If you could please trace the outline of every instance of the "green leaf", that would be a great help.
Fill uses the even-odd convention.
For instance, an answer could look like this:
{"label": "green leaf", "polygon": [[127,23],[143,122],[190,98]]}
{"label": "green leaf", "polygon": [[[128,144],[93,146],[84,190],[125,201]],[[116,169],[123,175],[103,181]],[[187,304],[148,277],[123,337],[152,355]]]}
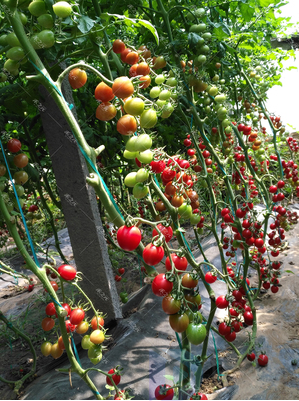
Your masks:
{"label": "green leaf", "polygon": [[255,12],[253,8],[248,5],[243,3],[239,3],[239,8],[242,15],[242,16],[246,22],[249,22],[253,16]]}
{"label": "green leaf", "polygon": [[285,272],[293,274],[296,274],[294,272],[290,270],[286,270]]}
{"label": "green leaf", "polygon": [[221,26],[219,27],[214,28],[213,33],[219,41],[221,41],[226,38],[230,36],[224,31],[224,30]]}
{"label": "green leaf", "polygon": [[164,375],[165,379],[172,381],[174,381],[174,377],[170,375]]}
{"label": "green leaf", "polygon": [[202,41],[202,38],[197,34],[193,32],[190,32],[188,35],[188,41],[190,48],[192,48],[196,47],[199,41]]}
{"label": "green leaf", "polygon": [[149,30],[154,36],[156,41],[157,45],[159,45],[159,38],[158,33],[155,27],[149,21],[141,19],[137,19],[129,18],[124,15],[114,14],[106,13],[106,15],[115,17],[115,18],[127,21],[129,21],[136,26],[142,26]]}
{"label": "green leaf", "polygon": [[259,5],[262,7],[266,7],[270,5],[272,2],[273,4],[273,0],[258,0]]}
{"label": "green leaf", "polygon": [[93,27],[95,23],[95,21],[90,18],[86,16],[80,16],[80,18],[78,18],[79,23],[78,24],[78,29],[84,34],[89,32]]}

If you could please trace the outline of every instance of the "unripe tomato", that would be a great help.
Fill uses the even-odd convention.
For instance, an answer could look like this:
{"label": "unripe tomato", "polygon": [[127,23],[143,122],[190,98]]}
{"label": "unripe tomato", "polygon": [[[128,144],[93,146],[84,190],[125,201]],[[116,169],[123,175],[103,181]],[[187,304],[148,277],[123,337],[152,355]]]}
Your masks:
{"label": "unripe tomato", "polygon": [[24,171],[19,171],[15,172],[13,177],[16,184],[23,185],[28,181],[28,174]]}
{"label": "unripe tomato", "polygon": [[134,116],[138,116],[142,114],[144,110],[144,102],[142,99],[138,98],[131,98],[126,101],[124,105],[124,110],[125,110],[127,114]]}
{"label": "unripe tomato", "polygon": [[64,1],[59,1],[53,5],[53,10],[56,15],[60,18],[67,18],[72,12],[72,7],[68,2]]}
{"label": "unripe tomato", "polygon": [[33,1],[29,4],[28,9],[31,14],[36,17],[38,17],[43,14],[47,14],[46,5],[44,1],[39,1],[39,0],[37,1]]}
{"label": "unripe tomato", "polygon": [[90,335],[90,341],[95,344],[100,344],[105,340],[105,336],[103,331],[98,329],[95,329]]}
{"label": "unripe tomato", "polygon": [[38,23],[44,28],[47,29],[51,29],[53,27],[54,23],[52,15],[48,14],[43,14],[37,18]]}
{"label": "unripe tomato", "polygon": [[22,153],[23,154],[19,154],[14,157],[13,161],[16,167],[21,168],[23,168],[27,166],[28,162],[28,158],[26,154]]}
{"label": "unripe tomato", "polygon": [[97,326],[97,322],[99,325],[99,329],[100,328],[104,326],[104,319],[100,316],[98,316],[98,319],[95,315],[91,321],[91,326],[93,330],[95,330],[98,328]]}
{"label": "unripe tomato", "polygon": [[51,352],[52,344],[49,342],[48,341],[44,342],[41,346],[41,351],[43,355],[47,357],[48,356],[52,353]]}
{"label": "unripe tomato", "polygon": [[135,133],[137,129],[137,122],[133,115],[127,114],[126,114],[119,119],[117,123],[117,130],[120,134],[125,135],[131,135]]}
{"label": "unripe tomato", "polygon": [[42,321],[42,329],[45,331],[49,331],[54,327],[55,323],[54,319],[46,317]]}
{"label": "unripe tomato", "polygon": [[7,51],[6,56],[7,58],[15,61],[19,61],[23,59],[25,56],[25,54],[22,48],[23,47],[16,46],[11,48]]}
{"label": "unripe tomato", "polygon": [[155,110],[153,109],[148,109],[143,112],[140,117],[140,124],[141,128],[152,128],[156,125],[157,121],[157,115]]}
{"label": "unripe tomato", "polygon": [[153,65],[153,69],[157,69],[164,68],[166,65],[166,61],[163,56],[160,56],[156,58]]}
{"label": "unripe tomato", "polygon": [[63,350],[59,347],[58,343],[56,343],[52,345],[51,350],[51,355],[54,359],[58,359],[63,354]]}

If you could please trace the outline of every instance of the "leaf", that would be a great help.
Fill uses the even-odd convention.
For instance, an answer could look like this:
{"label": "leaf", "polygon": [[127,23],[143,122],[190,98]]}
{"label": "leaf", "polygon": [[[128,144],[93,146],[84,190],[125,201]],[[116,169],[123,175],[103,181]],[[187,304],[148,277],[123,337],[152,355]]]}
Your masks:
{"label": "leaf", "polygon": [[188,41],[190,48],[192,48],[196,47],[199,41],[202,41],[202,38],[197,34],[193,32],[190,32],[188,35]]}
{"label": "leaf", "polygon": [[80,16],[78,19],[78,29],[84,34],[89,32],[93,27],[95,23],[95,21],[90,18],[86,16]]}
{"label": "leaf", "polygon": [[170,375],[164,375],[165,379],[172,381],[174,381],[174,377]]}
{"label": "leaf", "polygon": [[239,8],[242,15],[242,16],[246,22],[249,22],[253,16],[255,11],[254,10],[253,8],[248,5],[243,3],[239,3]]}
{"label": "leaf", "polygon": [[293,271],[289,270],[285,270],[285,272],[293,274],[295,274]]}
{"label": "leaf", "polygon": [[272,2],[273,4],[273,0],[258,0],[259,5],[262,7],[266,7],[270,5]]}
{"label": "leaf", "polygon": [[136,26],[142,26],[149,30],[154,36],[156,41],[157,45],[159,45],[159,38],[158,33],[154,25],[152,25],[149,21],[141,19],[135,19],[126,17],[128,16],[123,15],[106,13],[103,15],[113,16],[113,17],[127,21],[129,21]]}
{"label": "leaf", "polygon": [[56,17],[56,13],[55,15],[53,8],[54,2],[53,0],[45,0],[46,6],[46,7],[52,16],[54,21],[55,21]]}

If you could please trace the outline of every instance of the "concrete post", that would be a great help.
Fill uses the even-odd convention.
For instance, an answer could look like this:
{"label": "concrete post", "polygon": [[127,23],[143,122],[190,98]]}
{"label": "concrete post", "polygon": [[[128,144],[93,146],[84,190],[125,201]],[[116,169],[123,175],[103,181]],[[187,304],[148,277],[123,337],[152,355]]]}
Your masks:
{"label": "concrete post", "polygon": [[[123,318],[120,306],[113,273],[108,253],[106,241],[104,237],[102,225],[94,191],[86,182],[88,172],[84,158],[80,151],[69,127],[58,107],[45,88],[41,86],[39,90],[41,97],[40,113],[55,176],[65,218],[68,229],[77,270],[83,273],[83,281],[79,284],[93,302],[96,309],[107,314],[107,321]],[[68,81],[64,88],[65,99],[70,103],[74,103],[70,87]]]}

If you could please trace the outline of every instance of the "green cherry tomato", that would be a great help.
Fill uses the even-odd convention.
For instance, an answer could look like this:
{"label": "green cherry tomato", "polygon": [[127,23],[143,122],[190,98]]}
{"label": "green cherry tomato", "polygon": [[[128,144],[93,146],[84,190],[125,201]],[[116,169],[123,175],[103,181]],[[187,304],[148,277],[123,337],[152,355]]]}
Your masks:
{"label": "green cherry tomato", "polygon": [[143,152],[149,149],[152,145],[152,139],[149,135],[145,133],[146,134],[141,134],[141,135],[137,137],[137,139],[135,143],[135,150],[139,152]]}
{"label": "green cherry tomato", "polygon": [[162,84],[165,80],[166,79],[163,74],[158,74],[160,75],[157,75],[155,79],[155,83],[159,85],[160,84]]}
{"label": "green cherry tomato", "polygon": [[8,34],[6,37],[7,44],[12,47],[18,46],[22,46],[21,45],[16,35],[12,32],[13,33]]}
{"label": "green cherry tomato", "polygon": [[8,58],[15,61],[19,61],[25,57],[25,54],[22,48],[23,47],[16,46],[9,49],[6,54]]}
{"label": "green cherry tomato", "polygon": [[157,105],[162,108],[162,107],[166,105],[166,101],[158,99],[156,102]]}
{"label": "green cherry tomato", "polygon": [[177,80],[173,77],[171,77],[167,79],[166,84],[167,85],[172,86],[170,87],[175,87],[177,84]]}
{"label": "green cherry tomato", "polygon": [[60,1],[53,5],[53,9],[55,14],[60,18],[67,18],[72,12],[72,8],[70,4],[65,1]]}
{"label": "green cherry tomato", "polygon": [[179,214],[182,219],[187,219],[191,217],[192,213],[192,209],[191,205],[187,205],[187,203],[183,203],[180,207],[179,205],[178,212]]}
{"label": "green cherry tomato", "polygon": [[147,186],[140,182],[136,183],[133,189],[133,195],[136,199],[140,199],[144,197],[148,194],[149,190],[148,186]]}
{"label": "green cherry tomato", "polygon": [[136,176],[136,181],[139,182],[143,182],[147,180],[149,176],[149,171],[144,168],[142,168],[138,170]]}
{"label": "green cherry tomato", "polygon": [[26,25],[28,21],[28,20],[27,16],[23,13],[22,12],[18,12],[20,18],[23,25]]}
{"label": "green cherry tomato", "polygon": [[138,98],[132,98],[128,100],[127,100],[124,105],[124,110],[125,108],[126,113],[134,116],[138,116],[142,114],[144,110],[144,103],[142,99]]}
{"label": "green cherry tomato", "polygon": [[153,151],[152,153],[149,149],[139,153],[137,157],[137,158],[141,163],[148,164],[153,160]]}
{"label": "green cherry tomato", "polygon": [[36,0],[38,1],[32,1],[29,5],[28,7],[29,11],[33,16],[38,17],[41,15],[46,13],[47,12],[46,5],[44,1]]}
{"label": "green cherry tomato", "polygon": [[1,72],[0,73],[0,83],[8,81],[7,80],[7,75],[5,73]]}
{"label": "green cherry tomato", "polygon": [[200,221],[201,220],[201,216],[198,214],[192,214],[190,217],[190,221],[191,225],[197,225]]}
{"label": "green cherry tomato", "polygon": [[192,32],[198,33],[202,32],[206,30],[206,24],[202,23],[201,24],[193,25],[191,26],[189,31]]}
{"label": "green cherry tomato", "polygon": [[214,97],[215,96],[218,94],[218,88],[215,86],[211,87],[208,91],[209,95]]}
{"label": "green cherry tomato", "polygon": [[202,36],[206,41],[210,41],[212,38],[212,34],[209,32],[205,32],[207,33],[203,33]]}
{"label": "green cherry tomato", "polygon": [[187,337],[191,344],[196,345],[200,344],[205,340],[207,332],[205,326],[202,324],[198,324],[190,323],[187,328],[186,331],[186,333]]}
{"label": "green cherry tomato", "polygon": [[155,110],[153,109],[148,109],[143,112],[140,117],[140,124],[141,128],[152,128],[156,125],[157,121],[157,115]]}
{"label": "green cherry tomato", "polygon": [[8,44],[7,39],[7,35],[5,34],[3,35],[1,35],[0,38],[0,46],[6,46]]}
{"label": "green cherry tomato", "polygon": [[82,348],[86,350],[90,348],[93,344],[90,340],[90,335],[86,335],[82,338],[81,343]]}
{"label": "green cherry tomato", "polygon": [[48,48],[52,47],[54,45],[55,41],[54,33],[50,30],[43,30],[37,34],[38,39],[40,40],[42,45],[41,47]]}
{"label": "green cherry tomato", "polygon": [[205,63],[207,59],[205,55],[201,54],[202,55],[198,56],[197,60],[196,58],[198,64],[200,65]]}
{"label": "green cherry tomato", "polygon": [[8,59],[4,64],[4,69],[6,70],[13,75],[17,75],[19,72],[18,67],[19,69],[19,62],[14,60]]}
{"label": "green cherry tomato", "polygon": [[137,173],[135,172],[130,172],[125,178],[124,180],[124,184],[129,187],[134,187],[136,183],[137,183],[136,178]]}
{"label": "green cherry tomato", "polygon": [[215,96],[215,101],[218,103],[223,103],[226,99],[226,95],[222,94],[218,94],[220,95]]}
{"label": "green cherry tomato", "polygon": [[161,88],[158,86],[153,87],[150,91],[150,96],[151,98],[155,98],[159,97],[159,96],[161,92]]}
{"label": "green cherry tomato", "polygon": [[48,341],[44,342],[41,346],[41,351],[44,356],[49,356],[51,352],[52,344],[49,342]]}
{"label": "green cherry tomato", "polygon": [[171,96],[171,92],[168,90],[162,90],[159,95],[159,99],[162,100],[168,100]]}
{"label": "green cherry tomato", "polygon": [[129,151],[126,149],[123,154],[124,158],[131,160],[130,159],[132,160],[136,158],[138,154],[138,152],[133,152]]}
{"label": "green cherry tomato", "polygon": [[126,147],[125,145],[126,150],[130,151],[131,152],[135,152],[136,150],[135,145],[138,137],[134,135],[130,137],[126,143]]}
{"label": "green cherry tomato", "polygon": [[37,18],[38,23],[44,28],[47,29],[51,29],[53,27],[54,23],[52,15],[48,14],[43,14]]}
{"label": "green cherry tomato", "polygon": [[174,109],[174,108],[171,103],[167,103],[163,108],[161,116],[163,118],[168,118],[172,113]]}

